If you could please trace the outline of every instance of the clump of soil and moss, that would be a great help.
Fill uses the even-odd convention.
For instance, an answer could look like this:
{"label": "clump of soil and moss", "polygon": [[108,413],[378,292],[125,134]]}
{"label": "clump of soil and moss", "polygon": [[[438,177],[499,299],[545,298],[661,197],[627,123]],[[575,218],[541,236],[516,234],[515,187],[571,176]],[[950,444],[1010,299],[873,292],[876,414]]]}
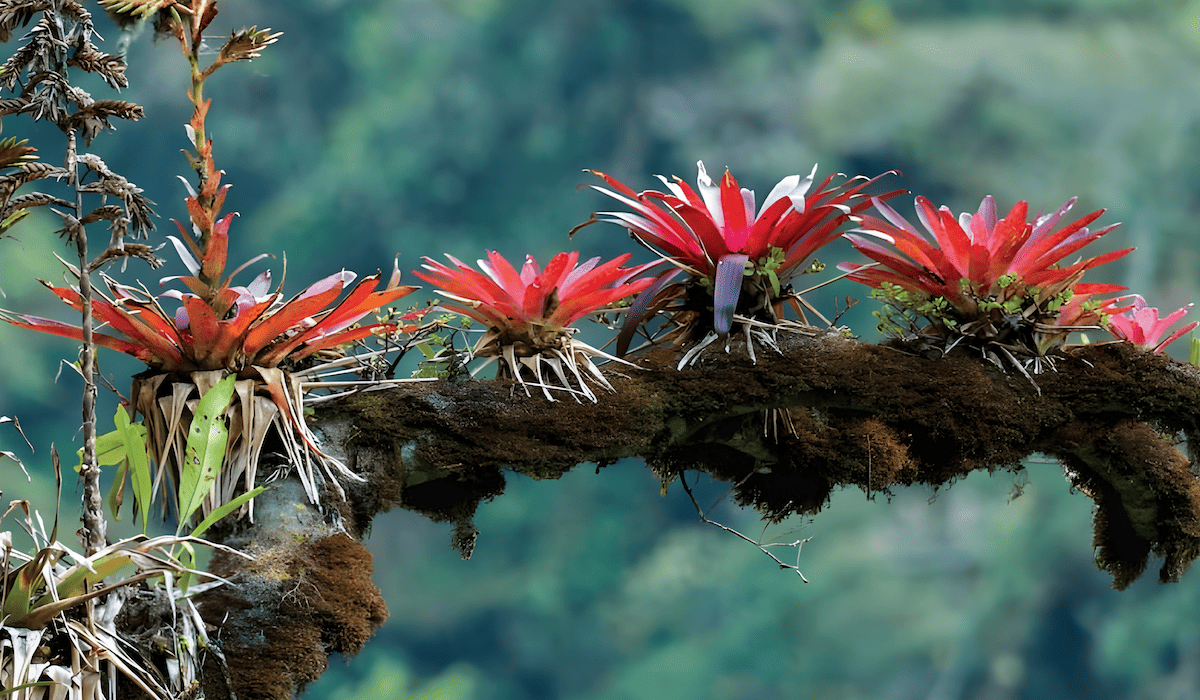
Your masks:
{"label": "clump of soil and moss", "polygon": [[[228,686],[238,697],[290,698],[326,671],[329,654],[356,655],[388,616],[386,605],[371,579],[374,559],[368,549],[346,533],[328,526],[324,515],[305,505],[302,490],[285,482],[261,496],[256,506],[256,521],[270,526],[245,526],[225,540],[254,559],[217,551],[210,565],[210,571],[231,583],[202,595],[200,609],[207,622],[219,628],[219,642],[227,663]],[[206,689],[206,697],[225,697],[219,689]],[[220,674],[205,674],[209,678],[220,678]],[[289,502],[289,495],[300,497]]]}

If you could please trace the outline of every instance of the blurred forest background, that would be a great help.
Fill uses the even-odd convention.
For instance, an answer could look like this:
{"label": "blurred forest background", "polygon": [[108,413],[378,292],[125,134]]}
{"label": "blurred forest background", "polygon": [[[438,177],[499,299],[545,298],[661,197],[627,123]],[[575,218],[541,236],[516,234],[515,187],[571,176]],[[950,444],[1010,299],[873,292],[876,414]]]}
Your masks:
{"label": "blurred forest background", "polygon": [[[233,186],[226,209],[237,211],[230,262],[287,251],[288,292],[344,267],[364,274],[447,252],[471,261],[493,247],[513,260],[575,248],[606,257],[634,248],[617,226],[592,226],[568,242],[566,232],[605,204],[581,168],[603,169],[638,189],[656,186],[655,172],[694,180],[697,159],[762,193],[793,172],[905,173],[889,181],[963,212],[991,192],[1004,210],[1019,198],[1047,211],[1078,194],[1077,214],[1108,207],[1102,223],[1124,221],[1100,246],[1140,248],[1091,280],[1123,282],[1166,311],[1200,298],[1200,1],[1158,0],[223,0],[214,32],[254,24],[286,32],[258,61],[221,71],[206,88],[217,163]],[[919,488],[870,501],[858,490],[838,493],[826,513],[771,528],[775,542],[810,537],[799,562],[810,584],[779,570],[753,547],[700,522],[678,484],[661,497],[657,480],[638,462],[578,470],[556,483],[511,479],[507,494],[479,510],[476,556],[464,563],[449,546],[449,528],[404,512],[380,517],[369,542],[392,618],[360,656],[334,665],[306,696],[464,700],[753,699],[1182,700],[1200,698],[1200,572],[1160,587],[1151,575],[1119,595],[1091,562],[1090,500],[1070,492],[1058,466],[1034,461],[1018,474],[976,475],[936,494]],[[68,453],[78,445],[79,379],[57,365],[76,354],[67,341],[0,326],[0,414],[18,416],[38,451],[32,455],[7,427],[0,440],[31,466],[32,482],[5,463],[4,495],[53,508],[48,445]],[[148,32],[131,47],[128,99],[145,106],[148,118],[98,138],[93,149],[157,201],[162,236],[183,212],[185,65],[169,41],[155,45]],[[1,246],[5,308],[68,320],[68,311],[32,278],[61,279],[53,221],[30,219]],[[58,162],[62,141],[10,117],[3,135],[32,136],[47,160]],[[123,392],[138,364],[105,352],[100,367]],[[840,320],[866,340],[876,340],[869,298]],[[866,289],[843,283],[809,297],[828,316],[837,297],[867,298]],[[757,517],[725,504],[712,516],[757,536]],[[854,251],[840,242],[821,252],[826,280]],[[162,277],[133,264],[122,279]],[[718,499],[722,485],[700,484],[701,498]],[[101,429],[116,406],[108,396]]]}

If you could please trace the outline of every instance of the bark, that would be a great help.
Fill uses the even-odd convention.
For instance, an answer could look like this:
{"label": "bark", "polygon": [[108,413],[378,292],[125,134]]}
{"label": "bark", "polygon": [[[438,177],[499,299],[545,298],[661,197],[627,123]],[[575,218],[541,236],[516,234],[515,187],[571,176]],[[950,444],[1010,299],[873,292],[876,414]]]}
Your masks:
{"label": "bark", "polygon": [[[1095,560],[1122,589],[1143,573],[1151,554],[1161,559],[1160,581],[1176,581],[1200,552],[1200,481],[1176,439],[1195,435],[1200,424],[1200,369],[1118,343],[1078,347],[1056,361],[1057,368],[1030,378],[1000,369],[965,350],[934,360],[904,348],[864,344],[831,334],[781,337],[780,355],[759,347],[755,364],[735,342],[729,353],[712,347],[691,370],[675,371],[676,355],[663,349],[638,358],[640,369],[607,369],[616,392],[601,396],[598,404],[548,400],[510,382],[468,381],[417,384],[352,396],[319,409],[313,421],[329,448],[340,451],[366,482],[345,485],[348,497],[336,514],[348,536],[313,518],[319,537],[280,531],[279,518],[260,517],[228,542],[262,545],[285,571],[297,570],[298,562],[342,562],[306,579],[313,586],[294,609],[264,612],[274,628],[272,639],[317,642],[322,652],[291,665],[284,658],[265,675],[258,654],[265,646],[261,623],[247,622],[266,601],[284,599],[293,579],[263,573],[271,568],[224,559],[217,562],[221,575],[259,586],[228,587],[204,604],[205,616],[221,627],[221,640],[239,698],[288,697],[323,670],[324,653],[356,651],[386,614],[370,581],[369,554],[356,541],[376,514],[400,506],[455,525],[454,543],[468,557],[477,534],[471,519],[479,502],[502,494],[507,470],[541,479],[556,478],[580,464],[641,456],[666,485],[687,470],[701,470],[733,484],[734,498],[772,520],[821,511],[833,490],[850,485],[878,494],[912,484],[947,485],[974,470],[1018,470],[1022,459],[1037,452],[1059,459],[1071,484],[1095,501]],[[286,508],[296,509],[303,497],[280,494]],[[238,682],[239,672],[255,682]]]}

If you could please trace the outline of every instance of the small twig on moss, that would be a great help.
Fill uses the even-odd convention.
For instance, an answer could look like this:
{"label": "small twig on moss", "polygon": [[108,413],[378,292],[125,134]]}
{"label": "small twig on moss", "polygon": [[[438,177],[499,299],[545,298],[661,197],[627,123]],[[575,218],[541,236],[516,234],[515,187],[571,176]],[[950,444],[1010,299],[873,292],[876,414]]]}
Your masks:
{"label": "small twig on moss", "polygon": [[[761,551],[777,563],[781,569],[795,571],[804,583],[808,583],[807,579],[800,570],[799,563],[802,545],[812,538],[807,538],[789,543],[773,543],[763,544],[750,538],[736,530],[718,522],[709,519],[698,503],[691,489],[686,482],[686,473],[679,478],[683,488],[696,509],[701,520],[706,523],[715,526],[740,538],[756,546]],[[794,547],[797,551],[796,565],[785,563],[766,548],[776,546]]]}

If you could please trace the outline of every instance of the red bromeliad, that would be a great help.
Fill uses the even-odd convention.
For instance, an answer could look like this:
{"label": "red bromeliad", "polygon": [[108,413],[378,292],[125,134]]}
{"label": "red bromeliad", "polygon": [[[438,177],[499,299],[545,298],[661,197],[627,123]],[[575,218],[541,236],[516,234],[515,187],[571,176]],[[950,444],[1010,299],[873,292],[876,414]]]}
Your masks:
{"label": "red bromeliad", "polygon": [[[381,281],[379,273],[361,280],[339,303],[334,303],[356,276],[344,270],[319,281],[285,303],[279,290],[269,293],[270,272],[261,274],[247,286],[232,286],[233,278],[262,255],[225,276],[231,215],[217,218],[227,187],[218,187],[221,172],[212,167],[210,141],[199,155],[205,176],[199,193],[192,191],[186,201],[194,236],[179,227],[182,238],[170,237],[190,275],[177,278],[189,291],[172,290],[159,297],[104,277],[110,296],[94,292],[92,314],[123,337],[94,332],[95,344],[134,356],[153,370],[133,378],[132,407],[145,418],[150,455],[160,467],[182,464],[190,418],[189,397],[205,392],[226,374],[237,374],[235,402],[227,412],[232,427],[220,481],[205,501],[201,517],[232,498],[238,488],[253,489],[258,456],[266,436],[272,431],[281,438],[312,501],[317,503],[319,488],[308,455],[314,455],[335,485],[334,470],[346,478],[358,478],[342,464],[321,452],[304,422],[301,381],[284,369],[313,355],[368,336],[397,331],[395,323],[376,323],[354,326],[362,317],[410,293],[416,287],[400,286],[397,266],[384,289],[376,291]],[[44,318],[5,312],[0,317],[15,325],[81,341],[80,327]],[[78,289],[42,283],[74,309],[83,309]],[[180,302],[173,314],[159,303],[166,297]],[[167,480],[159,480],[167,494]]]}
{"label": "red bromeliad", "polygon": [[[524,383],[530,375],[549,397],[541,367],[548,366],[562,384],[554,386],[595,399],[580,371],[581,365],[591,378],[608,388],[608,383],[590,361],[590,357],[607,355],[571,337],[575,330],[569,326],[584,316],[646,289],[654,280],[634,278],[650,266],[620,267],[632,257],[628,253],[601,265],[596,257],[577,266],[579,252],[559,253],[542,269],[530,255],[519,273],[502,255],[488,250],[488,260],[478,260],[479,272],[448,254],[452,267],[425,257],[424,271],[413,271],[418,277],[439,287],[439,292],[451,300],[444,308],[484,324],[488,329],[474,347],[473,355],[499,362],[500,374]],[[565,370],[576,380],[572,384]]]}
{"label": "red bromeliad", "polygon": [[1157,307],[1148,307],[1141,295],[1132,295],[1115,300],[1117,302],[1128,301],[1132,304],[1119,311],[1112,311],[1108,319],[1108,329],[1117,338],[1131,342],[1143,349],[1159,353],[1168,345],[1200,325],[1200,320],[1190,323],[1172,333],[1164,340],[1160,340],[1169,327],[1183,317],[1194,304],[1189,304],[1160,319]]}
{"label": "red bromeliad", "polygon": [[[601,212],[602,220],[623,225],[641,244],[664,255],[670,263],[690,275],[692,279],[656,290],[660,309],[670,300],[687,298],[674,315],[684,330],[682,341],[695,339],[697,329],[713,329],[722,336],[729,332],[735,312],[770,324],[781,320],[786,301],[803,317],[797,299],[786,287],[793,278],[805,272],[820,270],[823,266],[809,259],[815,252],[841,235],[841,228],[853,214],[871,206],[861,190],[876,180],[859,176],[833,187],[831,174],[813,188],[816,168],[805,179],[796,174],[780,181],[757,208],[754,192],[741,187],[728,170],[716,184],[708,175],[702,162],[698,162],[698,192],[677,177],[671,180],[658,175],[670,193],[650,190],[638,193],[606,174],[591,170],[612,188],[593,187],[631,208],[633,212]],[[713,316],[707,317],[687,288],[699,283],[707,292],[705,305],[713,307]],[[632,313],[629,320],[639,322],[644,318]],[[885,194],[884,199],[900,193]]]}
{"label": "red bromeliad", "polygon": [[[321,490],[304,453],[312,454],[335,485],[334,470],[347,478],[357,478],[338,461],[323,454],[304,422],[300,380],[281,368],[370,335],[396,332],[397,324],[375,323],[354,326],[362,317],[410,293],[416,287],[398,286],[398,267],[384,289],[377,291],[381,275],[371,275],[354,286],[339,304],[334,303],[356,276],[351,272],[341,271],[316,283],[285,303],[278,290],[269,294],[270,276],[266,271],[246,287],[230,286],[235,274],[223,277],[229,216],[214,225],[206,253],[198,264],[176,240],[177,248],[192,275],[180,278],[187,288],[199,294],[172,290],[156,298],[144,290],[122,285],[105,276],[110,297],[93,290],[92,315],[125,337],[94,332],[95,344],[132,355],[150,366],[152,372],[133,377],[132,398],[133,408],[145,418],[150,455],[160,467],[182,463],[189,422],[188,397],[205,392],[227,373],[238,375],[236,400],[227,413],[233,426],[221,479],[204,502],[201,518],[233,497],[239,488],[253,489],[259,452],[268,433],[280,435],[311,499],[316,503]],[[18,326],[80,340],[81,328],[45,318],[5,313],[0,318]],[[82,309],[80,293],[73,287],[58,287],[42,282],[73,309]],[[179,300],[178,310],[171,314],[159,303],[164,297]]]}
{"label": "red bromeliad", "polygon": [[[266,294],[271,275],[264,273],[247,287],[230,287],[228,278],[210,302],[195,294],[170,291],[157,298],[140,289],[125,286],[105,276],[110,296],[93,301],[93,315],[126,338],[94,333],[96,344],[134,356],[156,370],[179,373],[224,369],[240,374],[253,373],[255,367],[275,367],[283,363],[301,360],[314,353],[375,334],[396,330],[395,324],[376,323],[351,328],[362,317],[410,293],[415,287],[399,287],[397,274],[383,291],[375,291],[381,277],[377,274],[364,279],[335,307],[328,308],[355,277],[354,273],[343,271],[323,279],[285,303],[278,292]],[[81,340],[79,327],[33,316],[9,314],[3,320],[25,328]],[[78,311],[82,303],[75,287],[57,287],[43,281],[47,288]],[[158,301],[165,297],[179,300],[180,306],[172,315]],[[200,281],[194,276],[183,278],[189,284]]]}
{"label": "red bromeliad", "polygon": [[[1060,313],[1073,297],[1082,298],[1124,290],[1121,285],[1080,283],[1084,271],[1122,257],[1134,249],[1129,248],[1087,258],[1065,266],[1060,261],[1117,227],[1116,223],[1093,231],[1087,227],[1104,212],[1098,210],[1060,228],[1055,228],[1076,201],[1074,197],[1056,212],[1028,221],[1028,203],[1020,200],[1003,219],[998,217],[994,200],[988,195],[975,213],[954,217],[947,207],[936,208],[924,197],[916,197],[916,215],[933,240],[921,233],[886,203],[872,200],[884,219],[863,215],[856,217],[861,227],[857,231],[892,244],[888,247],[854,234],[846,234],[854,247],[879,265],[839,264],[850,278],[878,289],[876,295],[904,313],[926,318],[932,324],[919,334],[957,343],[962,336],[1042,355],[1064,342],[1068,334],[1081,324],[1098,322],[1100,302],[1076,303],[1070,306],[1071,325],[1060,325]],[[891,319],[886,318],[882,330],[903,332]]]}

